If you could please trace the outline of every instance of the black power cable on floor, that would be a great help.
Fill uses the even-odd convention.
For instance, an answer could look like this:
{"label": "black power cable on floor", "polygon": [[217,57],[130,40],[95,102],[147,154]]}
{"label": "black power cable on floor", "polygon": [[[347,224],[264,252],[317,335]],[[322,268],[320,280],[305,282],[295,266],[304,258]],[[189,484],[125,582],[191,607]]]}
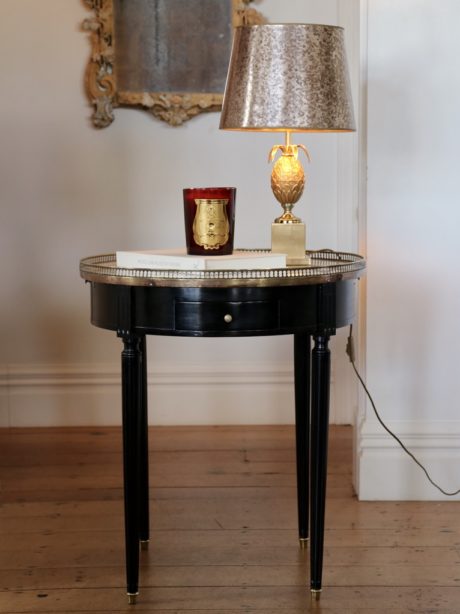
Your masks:
{"label": "black power cable on floor", "polygon": [[352,334],[353,325],[350,325],[349,334],[347,341],[346,352],[348,356],[356,375],[364,390],[371,404],[378,421],[388,434],[394,438],[401,447],[423,471],[430,483],[434,486],[443,494],[447,496],[455,496],[460,493],[460,489],[453,492],[448,492],[446,491],[436,483],[433,480],[424,466],[393,432],[389,429],[383,421],[378,412],[376,406],[370,393],[360,374],[359,373],[355,364],[355,357],[354,340]]}

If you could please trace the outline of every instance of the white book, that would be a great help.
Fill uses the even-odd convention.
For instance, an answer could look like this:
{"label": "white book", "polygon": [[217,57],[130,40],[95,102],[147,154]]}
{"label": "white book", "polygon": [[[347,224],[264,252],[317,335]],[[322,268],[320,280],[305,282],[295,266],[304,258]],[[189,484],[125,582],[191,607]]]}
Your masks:
{"label": "white book", "polygon": [[121,251],[116,251],[116,263],[118,267],[134,269],[175,270],[235,270],[285,268],[286,264],[286,255],[267,251],[235,250],[232,255],[214,256],[207,256],[187,255],[185,249],[165,249],[161,250]]}

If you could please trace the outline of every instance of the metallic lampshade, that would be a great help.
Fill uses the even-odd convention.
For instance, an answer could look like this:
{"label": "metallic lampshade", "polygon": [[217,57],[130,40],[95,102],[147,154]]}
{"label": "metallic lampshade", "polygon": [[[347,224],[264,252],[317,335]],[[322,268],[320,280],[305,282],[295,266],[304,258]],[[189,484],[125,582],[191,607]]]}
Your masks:
{"label": "metallic lampshade", "polygon": [[343,29],[339,27],[310,24],[271,24],[236,27],[221,117],[220,128],[229,130],[306,131],[328,131],[335,132],[355,130],[355,125],[345,49]]}

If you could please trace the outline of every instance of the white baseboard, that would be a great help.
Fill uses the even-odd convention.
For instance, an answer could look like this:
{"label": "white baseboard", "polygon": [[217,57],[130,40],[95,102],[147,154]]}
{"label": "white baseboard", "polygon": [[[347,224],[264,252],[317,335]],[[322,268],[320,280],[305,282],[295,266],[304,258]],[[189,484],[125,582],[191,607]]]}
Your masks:
{"label": "white baseboard", "polygon": [[[447,497],[430,484],[422,470],[378,424],[373,421],[362,429],[358,438],[359,472],[357,483],[359,500],[460,500],[460,495],[453,497]],[[455,491],[460,489],[460,421],[403,421],[388,423],[389,427],[426,468],[434,481],[447,491]]]}
{"label": "white baseboard", "polygon": [[[149,423],[156,425],[205,425],[294,424],[294,381],[292,364],[277,365],[234,363],[223,367],[209,365],[181,366],[164,364],[148,374],[149,404]],[[100,426],[119,425],[121,421],[121,379],[119,366],[103,364],[86,365],[10,365],[0,370],[0,427]],[[336,405],[346,403],[340,394],[337,403],[334,391],[334,370],[331,372],[331,415],[333,423],[344,424]],[[345,409],[342,415],[350,415],[350,407]]]}
{"label": "white baseboard", "polygon": [[8,427],[9,425],[8,395],[5,390],[0,389],[0,428]]}
{"label": "white baseboard", "polygon": [[[292,366],[288,365],[278,367],[238,364],[223,368],[202,367],[198,366],[180,370],[175,366],[165,366],[148,376],[149,392],[149,423],[158,425],[243,424],[288,424],[294,422],[294,399]],[[92,365],[87,367],[79,365],[9,366],[0,373],[0,426],[22,427],[41,426],[117,425],[121,423],[121,401],[120,368],[115,365]]]}
{"label": "white baseboard", "polygon": [[8,372],[6,366],[0,366],[0,428],[9,427],[9,402],[8,379]]}

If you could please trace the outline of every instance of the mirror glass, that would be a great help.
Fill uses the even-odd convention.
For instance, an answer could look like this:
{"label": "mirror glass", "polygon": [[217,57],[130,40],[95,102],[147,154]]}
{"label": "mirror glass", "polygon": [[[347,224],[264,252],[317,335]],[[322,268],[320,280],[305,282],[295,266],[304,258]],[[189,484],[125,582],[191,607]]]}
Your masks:
{"label": "mirror glass", "polygon": [[224,89],[228,62],[231,48],[232,13],[231,3],[213,0],[202,0],[195,2],[188,0],[114,0],[114,25],[117,57],[116,72],[117,86],[119,90],[135,92],[183,92],[222,93]]}

